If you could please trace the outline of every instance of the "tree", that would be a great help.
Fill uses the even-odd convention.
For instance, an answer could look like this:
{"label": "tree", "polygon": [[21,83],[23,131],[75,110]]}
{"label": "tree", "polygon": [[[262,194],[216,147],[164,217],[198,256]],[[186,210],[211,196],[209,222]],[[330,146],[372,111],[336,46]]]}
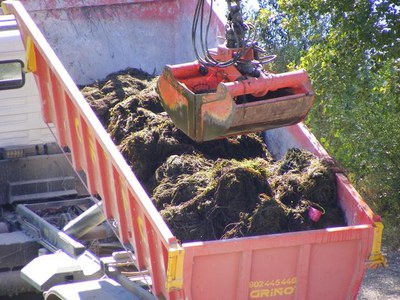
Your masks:
{"label": "tree", "polygon": [[384,217],[387,238],[393,246],[400,246],[400,242],[395,235],[400,227],[400,184],[400,57],[400,24],[398,20],[400,13],[400,7],[395,0],[387,1],[347,0],[313,0],[309,1],[291,0],[259,1],[261,9],[256,18],[256,23],[260,29],[260,35],[268,48],[284,56],[274,67],[279,71],[288,68],[302,67],[308,71],[316,93],[316,100],[307,120],[309,126],[328,151],[349,170],[349,177],[370,205]]}

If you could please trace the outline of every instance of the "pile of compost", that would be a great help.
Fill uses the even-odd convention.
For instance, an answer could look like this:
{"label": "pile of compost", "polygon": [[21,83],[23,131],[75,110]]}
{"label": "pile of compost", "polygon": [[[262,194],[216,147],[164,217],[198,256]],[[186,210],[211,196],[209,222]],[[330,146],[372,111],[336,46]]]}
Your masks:
{"label": "pile of compost", "polygon": [[[105,127],[113,140],[150,196],[154,204],[175,236],[182,242],[204,240],[226,239],[230,238],[316,229],[345,225],[343,214],[336,201],[335,167],[330,160],[320,159],[309,152],[297,149],[290,149],[281,160],[274,160],[266,148],[261,133],[248,134],[214,141],[199,143],[194,142],[176,127],[162,108],[156,89],[157,78],[136,69],[129,69],[109,75],[103,80],[81,88],[82,93]],[[318,221],[313,221],[309,213],[314,209],[324,212]]]}

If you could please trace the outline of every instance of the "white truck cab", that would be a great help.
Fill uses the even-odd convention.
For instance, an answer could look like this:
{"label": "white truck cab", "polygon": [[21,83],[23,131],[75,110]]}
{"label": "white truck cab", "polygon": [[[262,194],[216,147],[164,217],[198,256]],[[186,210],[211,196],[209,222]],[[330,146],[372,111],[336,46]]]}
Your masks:
{"label": "white truck cab", "polygon": [[41,117],[41,107],[38,89],[35,83],[34,76],[30,73],[24,73],[25,50],[21,38],[15,19],[12,15],[0,15],[0,126],[0,147],[7,147],[29,145],[42,144],[54,142],[54,138],[48,127],[43,121]]}

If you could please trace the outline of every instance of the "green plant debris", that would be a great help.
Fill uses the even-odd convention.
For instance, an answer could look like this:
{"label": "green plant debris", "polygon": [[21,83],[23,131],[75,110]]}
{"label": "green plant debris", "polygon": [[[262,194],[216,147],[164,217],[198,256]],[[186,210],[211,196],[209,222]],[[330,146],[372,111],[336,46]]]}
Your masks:
{"label": "green plant debris", "polygon": [[[336,201],[336,183],[334,174],[336,169],[330,160],[320,159],[309,152],[298,149],[290,149],[282,159],[275,161],[267,150],[261,134],[255,133],[201,143],[196,143],[175,127],[171,120],[163,110],[155,90],[156,78],[132,68],[110,75],[103,81],[82,88],[82,92],[103,123],[111,137],[150,196],[154,204],[175,236],[182,242],[214,240],[316,229],[338,226],[345,226],[344,216]],[[325,211],[318,222],[311,221],[308,213],[311,206]]]}

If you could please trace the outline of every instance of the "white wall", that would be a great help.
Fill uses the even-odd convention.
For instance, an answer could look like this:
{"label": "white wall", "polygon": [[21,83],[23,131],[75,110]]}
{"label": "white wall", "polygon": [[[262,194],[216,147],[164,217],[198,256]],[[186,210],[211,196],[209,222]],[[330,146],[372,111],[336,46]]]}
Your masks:
{"label": "white wall", "polygon": [[[75,3],[73,8],[67,1],[24,0],[22,2],[75,82],[82,85],[90,83],[103,78],[109,74],[130,67],[139,68],[149,73],[160,74],[165,64],[174,64],[188,62],[195,59],[191,41],[191,32],[192,22],[196,1],[182,0],[145,1],[125,0],[93,0],[86,4]],[[216,16],[215,21],[210,33],[210,46],[214,47],[217,43],[217,37],[224,34],[222,24]]]}

